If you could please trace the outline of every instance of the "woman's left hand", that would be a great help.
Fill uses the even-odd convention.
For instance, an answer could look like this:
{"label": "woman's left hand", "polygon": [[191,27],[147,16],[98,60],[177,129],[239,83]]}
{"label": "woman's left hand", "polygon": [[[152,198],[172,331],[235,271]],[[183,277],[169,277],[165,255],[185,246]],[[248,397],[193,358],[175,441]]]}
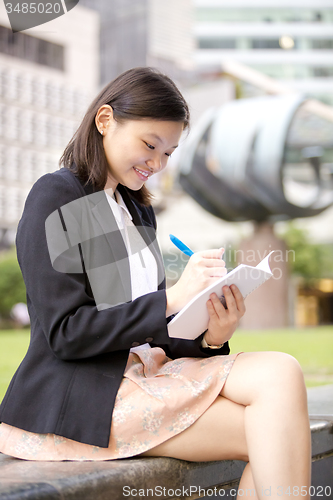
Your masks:
{"label": "woman's left hand", "polygon": [[205,339],[208,344],[213,345],[219,345],[229,341],[238,326],[241,317],[245,314],[245,306],[243,297],[236,285],[224,286],[222,289],[226,302],[226,309],[223,305],[215,293],[211,294],[210,298],[207,302],[207,306],[210,318],[209,320],[208,329],[205,334]]}

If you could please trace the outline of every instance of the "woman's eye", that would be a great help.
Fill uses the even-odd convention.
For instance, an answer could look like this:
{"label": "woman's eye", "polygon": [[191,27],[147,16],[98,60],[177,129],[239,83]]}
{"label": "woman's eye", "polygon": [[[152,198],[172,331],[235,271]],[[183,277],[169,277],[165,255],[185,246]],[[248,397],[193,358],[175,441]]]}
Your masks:
{"label": "woman's eye", "polygon": [[147,147],[153,150],[156,148],[148,143],[146,143]]}
{"label": "woman's eye", "polygon": [[165,152],[166,156],[167,156],[171,158],[172,154],[166,153]]}

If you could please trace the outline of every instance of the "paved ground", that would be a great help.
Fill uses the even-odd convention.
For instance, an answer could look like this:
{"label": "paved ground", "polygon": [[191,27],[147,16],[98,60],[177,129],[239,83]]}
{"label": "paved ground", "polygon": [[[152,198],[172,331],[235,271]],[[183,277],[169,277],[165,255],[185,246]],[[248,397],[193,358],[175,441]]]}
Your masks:
{"label": "paved ground", "polygon": [[329,415],[333,416],[333,384],[331,385],[326,385],[312,388],[308,389],[308,401],[309,413],[312,414]]}

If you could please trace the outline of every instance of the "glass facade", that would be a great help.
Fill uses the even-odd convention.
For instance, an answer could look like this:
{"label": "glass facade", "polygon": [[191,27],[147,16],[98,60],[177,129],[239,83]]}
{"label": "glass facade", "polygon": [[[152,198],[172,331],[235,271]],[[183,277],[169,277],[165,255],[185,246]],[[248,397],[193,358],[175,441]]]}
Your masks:
{"label": "glass facade", "polygon": [[203,37],[198,39],[198,47],[201,49],[236,49],[237,47],[237,40],[235,39],[224,38],[214,37]]}
{"label": "glass facade", "polygon": [[312,49],[329,50],[333,50],[333,32],[332,34],[332,38],[330,39],[317,39],[311,40],[312,44]]}
{"label": "glass facade", "polygon": [[[223,59],[235,57],[238,61],[259,71],[273,78],[293,81],[292,85],[306,95],[315,97],[329,104],[333,104],[333,87],[330,83],[333,77],[333,6],[324,7],[320,6],[311,8],[301,6],[279,7],[260,7],[250,6],[235,8],[229,2],[227,6],[222,0],[210,6],[201,2],[196,8],[197,58],[203,68],[206,63],[211,70],[216,66],[217,72]],[[243,95],[252,95],[248,88]]]}
{"label": "glass facade", "polygon": [[31,186],[41,175],[58,169],[59,158],[64,148],[71,138],[77,128],[79,118],[85,111],[90,99],[85,90],[74,88],[66,82],[56,81],[52,74],[46,73],[43,77],[40,73],[35,73],[17,66],[13,67],[0,65],[0,247],[3,243],[1,233],[4,228],[15,228],[23,209],[25,199]]}
{"label": "glass facade", "polygon": [[310,23],[329,23],[333,22],[333,9],[314,9],[305,8],[301,9],[292,7],[288,8],[242,8],[236,9],[226,8],[220,7],[198,7],[196,10],[196,21],[201,22],[260,22],[274,23],[278,22],[285,23],[305,22]]}
{"label": "glass facade", "polygon": [[14,33],[9,29],[3,26],[0,26],[0,52],[10,56],[13,56],[28,61],[64,71],[64,47],[61,45],[49,42],[20,32]]}
{"label": "glass facade", "polygon": [[90,8],[99,12],[100,16],[100,83],[105,84],[123,72],[133,67],[146,65],[148,25],[147,27],[148,0],[80,0],[80,5]]}
{"label": "glass facade", "polygon": [[[241,50],[248,49],[258,49],[262,50],[269,49],[285,49],[280,38],[267,38],[263,37],[257,38],[243,37],[235,38],[204,36],[200,36],[198,39],[198,47],[201,49],[237,49]],[[288,48],[288,50],[333,50],[333,34],[331,38],[319,38],[315,39],[293,38],[293,46]]]}

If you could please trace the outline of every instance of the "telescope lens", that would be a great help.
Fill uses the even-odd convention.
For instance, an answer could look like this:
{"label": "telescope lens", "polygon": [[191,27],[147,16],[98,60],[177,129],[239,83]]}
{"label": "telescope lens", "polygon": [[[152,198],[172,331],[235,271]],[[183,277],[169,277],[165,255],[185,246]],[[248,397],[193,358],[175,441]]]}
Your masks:
{"label": "telescope lens", "polygon": [[314,207],[318,208],[332,202],[333,180],[333,116],[323,116],[323,111],[314,107],[311,101],[307,101],[296,112],[290,126],[287,136],[282,171],[282,183],[285,197],[288,202],[299,207]]}

